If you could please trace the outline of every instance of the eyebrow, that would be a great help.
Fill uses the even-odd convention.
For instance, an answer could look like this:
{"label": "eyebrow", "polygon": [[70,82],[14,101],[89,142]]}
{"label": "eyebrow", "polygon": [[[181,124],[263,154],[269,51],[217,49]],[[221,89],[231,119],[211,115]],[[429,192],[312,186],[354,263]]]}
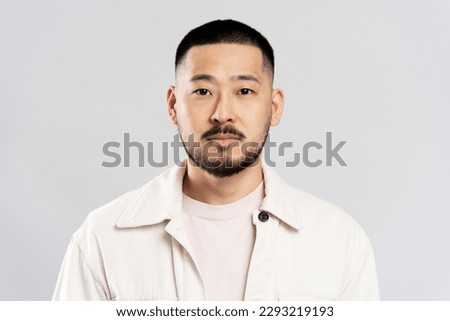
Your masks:
{"label": "eyebrow", "polygon": [[198,75],[194,75],[190,80],[192,82],[203,80],[213,82],[217,81],[216,80],[212,75],[206,74],[196,74]]}
{"label": "eyebrow", "polygon": [[257,82],[255,83],[260,84],[260,81],[254,76],[247,74],[240,74],[233,77],[232,76],[232,80],[243,80]]}
{"label": "eyebrow", "polygon": [[[235,76],[233,76],[229,79],[236,81],[237,80],[242,80],[251,81],[255,82],[260,85],[261,84],[259,80],[254,76],[249,74],[239,74]],[[216,78],[213,76],[209,74],[198,74],[193,76],[190,80],[192,82],[204,80],[204,81],[217,82]]]}

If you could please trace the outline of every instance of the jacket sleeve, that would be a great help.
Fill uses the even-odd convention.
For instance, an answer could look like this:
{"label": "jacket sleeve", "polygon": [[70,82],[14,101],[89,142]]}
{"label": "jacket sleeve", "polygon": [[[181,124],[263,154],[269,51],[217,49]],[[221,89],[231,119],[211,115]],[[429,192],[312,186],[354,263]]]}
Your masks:
{"label": "jacket sleeve", "polygon": [[380,300],[376,267],[373,250],[371,245],[367,238],[367,243],[364,241],[365,245],[362,250],[355,253],[354,258],[351,262],[348,281],[341,296],[341,300]]}
{"label": "jacket sleeve", "polygon": [[98,301],[103,300],[108,300],[107,292],[104,287],[87,262],[84,254],[78,244],[75,237],[72,237],[71,241],[65,255],[59,275],[52,300],[94,300]]}

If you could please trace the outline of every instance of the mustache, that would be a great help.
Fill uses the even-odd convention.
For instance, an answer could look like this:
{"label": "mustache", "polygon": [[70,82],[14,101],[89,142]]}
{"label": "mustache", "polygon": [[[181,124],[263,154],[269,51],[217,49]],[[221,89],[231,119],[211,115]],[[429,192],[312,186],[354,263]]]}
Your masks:
{"label": "mustache", "polygon": [[234,127],[230,125],[221,126],[217,125],[212,128],[206,132],[201,136],[201,139],[206,139],[212,136],[219,134],[231,134],[241,139],[246,138],[246,136],[240,131]]}

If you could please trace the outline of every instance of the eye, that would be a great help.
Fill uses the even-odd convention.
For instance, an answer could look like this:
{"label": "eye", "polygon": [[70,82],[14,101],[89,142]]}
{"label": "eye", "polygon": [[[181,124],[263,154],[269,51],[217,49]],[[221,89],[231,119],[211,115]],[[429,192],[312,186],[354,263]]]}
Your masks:
{"label": "eye", "polygon": [[202,88],[195,90],[194,93],[202,96],[211,95],[210,91],[206,89]]}
{"label": "eye", "polygon": [[249,95],[254,92],[252,91],[254,90],[252,90],[248,88],[243,88],[239,90],[238,93],[238,94],[243,95]]}

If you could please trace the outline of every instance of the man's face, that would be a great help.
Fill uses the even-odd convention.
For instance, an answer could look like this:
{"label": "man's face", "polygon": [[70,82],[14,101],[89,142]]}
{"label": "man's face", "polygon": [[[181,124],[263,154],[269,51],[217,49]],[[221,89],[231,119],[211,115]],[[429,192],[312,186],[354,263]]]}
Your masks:
{"label": "man's face", "polygon": [[260,154],[267,134],[271,125],[276,125],[279,121],[283,105],[283,95],[281,90],[272,90],[272,77],[263,64],[263,57],[259,48],[250,45],[232,44],[212,44],[192,47],[187,53],[183,61],[177,68],[175,87],[169,88],[167,98],[170,118],[177,126],[189,157],[195,164],[214,176],[225,177],[235,174],[254,163]]}

